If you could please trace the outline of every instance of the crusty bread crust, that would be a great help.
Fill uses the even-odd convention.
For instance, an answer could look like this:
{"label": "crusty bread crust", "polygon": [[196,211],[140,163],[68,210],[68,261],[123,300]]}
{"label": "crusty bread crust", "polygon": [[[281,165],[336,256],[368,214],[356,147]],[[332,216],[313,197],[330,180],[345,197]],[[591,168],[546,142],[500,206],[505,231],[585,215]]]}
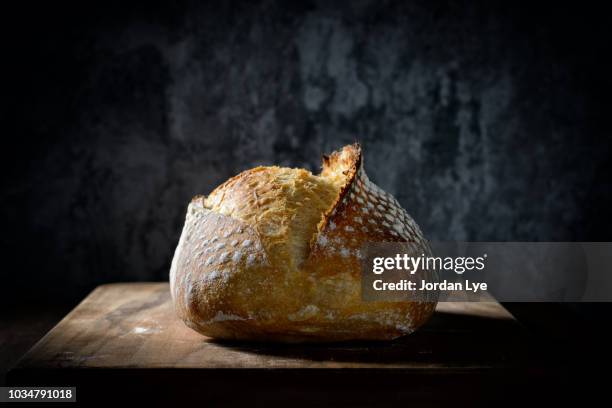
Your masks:
{"label": "crusty bread crust", "polygon": [[[363,302],[361,296],[361,247],[368,242],[411,242],[418,252],[430,253],[429,247],[418,226],[393,197],[368,180],[364,170],[360,146],[354,143],[323,158],[323,169],[318,177],[297,169],[257,168],[244,172],[218,187],[208,198],[196,196],[189,205],[185,225],[173,260],[170,274],[171,290],[177,315],[191,328],[212,338],[227,339],[295,342],[311,341],[389,340],[411,333],[430,317],[435,307],[436,299],[419,302]],[[300,200],[309,200],[317,194],[326,195],[330,187],[334,186],[335,195],[317,203],[316,209],[299,207]],[[303,228],[293,222],[299,211],[310,211],[311,216],[298,221],[313,223]],[[284,179],[278,188],[269,171],[277,172],[273,176],[287,178],[291,188],[287,191]],[[262,229],[260,223],[287,224],[277,230]],[[249,204],[244,198],[266,196],[264,205],[256,200]],[[283,245],[296,239],[304,240],[305,246]],[[300,193],[298,203],[287,196],[296,192]],[[273,215],[265,218],[263,213]]]}

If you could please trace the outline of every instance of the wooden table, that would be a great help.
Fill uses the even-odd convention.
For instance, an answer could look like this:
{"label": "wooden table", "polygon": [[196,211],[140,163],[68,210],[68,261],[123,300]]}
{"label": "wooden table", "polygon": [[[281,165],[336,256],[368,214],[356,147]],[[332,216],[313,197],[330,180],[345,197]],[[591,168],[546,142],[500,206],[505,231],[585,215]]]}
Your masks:
{"label": "wooden table", "polygon": [[115,401],[118,397],[169,404],[183,398],[213,404],[230,402],[251,404],[255,402],[275,403],[291,400],[291,405],[308,406],[323,401],[359,406],[382,403],[429,402],[443,400],[474,402],[507,401],[513,387],[524,387],[555,375],[538,358],[526,332],[498,302],[440,303],[432,320],[417,333],[394,342],[309,345],[226,343],[216,342],[191,330],[174,316],[167,283],[106,284],[97,288],[29,351],[9,374],[7,380],[12,385],[77,385],[79,401]]}

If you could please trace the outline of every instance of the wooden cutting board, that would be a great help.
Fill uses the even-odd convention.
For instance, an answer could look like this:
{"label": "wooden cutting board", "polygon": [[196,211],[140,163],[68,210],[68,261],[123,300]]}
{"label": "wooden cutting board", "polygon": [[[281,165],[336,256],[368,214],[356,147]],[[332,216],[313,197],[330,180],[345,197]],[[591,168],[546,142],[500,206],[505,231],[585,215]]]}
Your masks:
{"label": "wooden cutting board", "polygon": [[256,394],[259,401],[270,403],[292,399],[292,405],[309,405],[322,397],[355,406],[377,401],[395,402],[451,398],[454,392],[488,400],[499,396],[496,387],[528,379],[523,373],[541,373],[530,346],[529,337],[512,316],[498,302],[440,303],[432,320],[416,333],[394,342],[315,345],[295,345],[216,342],[191,330],[175,317],[167,283],[105,284],[97,288],[29,351],[8,375],[8,383],[15,385],[77,385],[80,399],[113,400],[119,395],[130,399],[175,402],[177,398],[220,403],[232,401],[250,403]]}

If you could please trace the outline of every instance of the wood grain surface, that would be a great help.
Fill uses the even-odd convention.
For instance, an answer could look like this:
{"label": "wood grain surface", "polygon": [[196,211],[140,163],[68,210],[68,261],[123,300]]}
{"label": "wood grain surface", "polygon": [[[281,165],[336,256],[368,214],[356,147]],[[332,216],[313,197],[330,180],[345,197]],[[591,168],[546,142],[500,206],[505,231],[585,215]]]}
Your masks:
{"label": "wood grain surface", "polygon": [[[333,384],[333,390],[351,389],[349,395],[361,395],[357,401],[368,397],[353,389],[371,389],[376,383],[379,391],[393,387],[395,397],[403,392],[422,392],[431,388],[424,385],[433,375],[434,381],[429,381],[434,388],[444,384],[455,390],[467,381],[481,386],[502,376],[504,385],[517,372],[524,372],[537,366],[529,346],[528,335],[510,314],[498,303],[492,300],[486,302],[440,303],[432,320],[418,332],[393,342],[300,345],[218,342],[200,335],[185,326],[173,313],[168,284],[164,283],[105,284],[97,288],[32,348],[9,374],[8,381],[13,384],[78,384],[82,386],[112,382],[119,385],[126,382],[146,388],[161,384],[168,391],[173,384],[180,389],[190,383],[193,390],[205,383],[212,400],[226,397],[219,393],[231,384],[246,390],[257,386],[262,393],[271,380],[274,384],[273,396],[290,395],[297,385],[300,390],[309,390],[309,395],[315,395]],[[90,387],[86,392],[94,396]]]}

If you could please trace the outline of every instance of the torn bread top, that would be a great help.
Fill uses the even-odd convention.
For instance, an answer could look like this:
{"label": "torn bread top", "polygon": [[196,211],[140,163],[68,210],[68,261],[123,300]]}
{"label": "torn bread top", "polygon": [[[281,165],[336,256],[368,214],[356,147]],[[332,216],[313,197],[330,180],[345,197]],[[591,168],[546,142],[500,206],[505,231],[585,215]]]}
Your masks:
{"label": "torn bread top", "polygon": [[272,264],[282,263],[290,270],[299,270],[309,257],[320,256],[331,251],[345,257],[359,256],[359,250],[364,242],[415,242],[426,248],[426,243],[417,225],[396,200],[369,180],[363,168],[362,152],[358,143],[346,146],[328,156],[323,156],[322,172],[317,176],[306,170],[272,166],[255,168],[241,173],[222,184],[206,198],[198,197],[204,207],[211,211],[243,222],[256,231]]}

